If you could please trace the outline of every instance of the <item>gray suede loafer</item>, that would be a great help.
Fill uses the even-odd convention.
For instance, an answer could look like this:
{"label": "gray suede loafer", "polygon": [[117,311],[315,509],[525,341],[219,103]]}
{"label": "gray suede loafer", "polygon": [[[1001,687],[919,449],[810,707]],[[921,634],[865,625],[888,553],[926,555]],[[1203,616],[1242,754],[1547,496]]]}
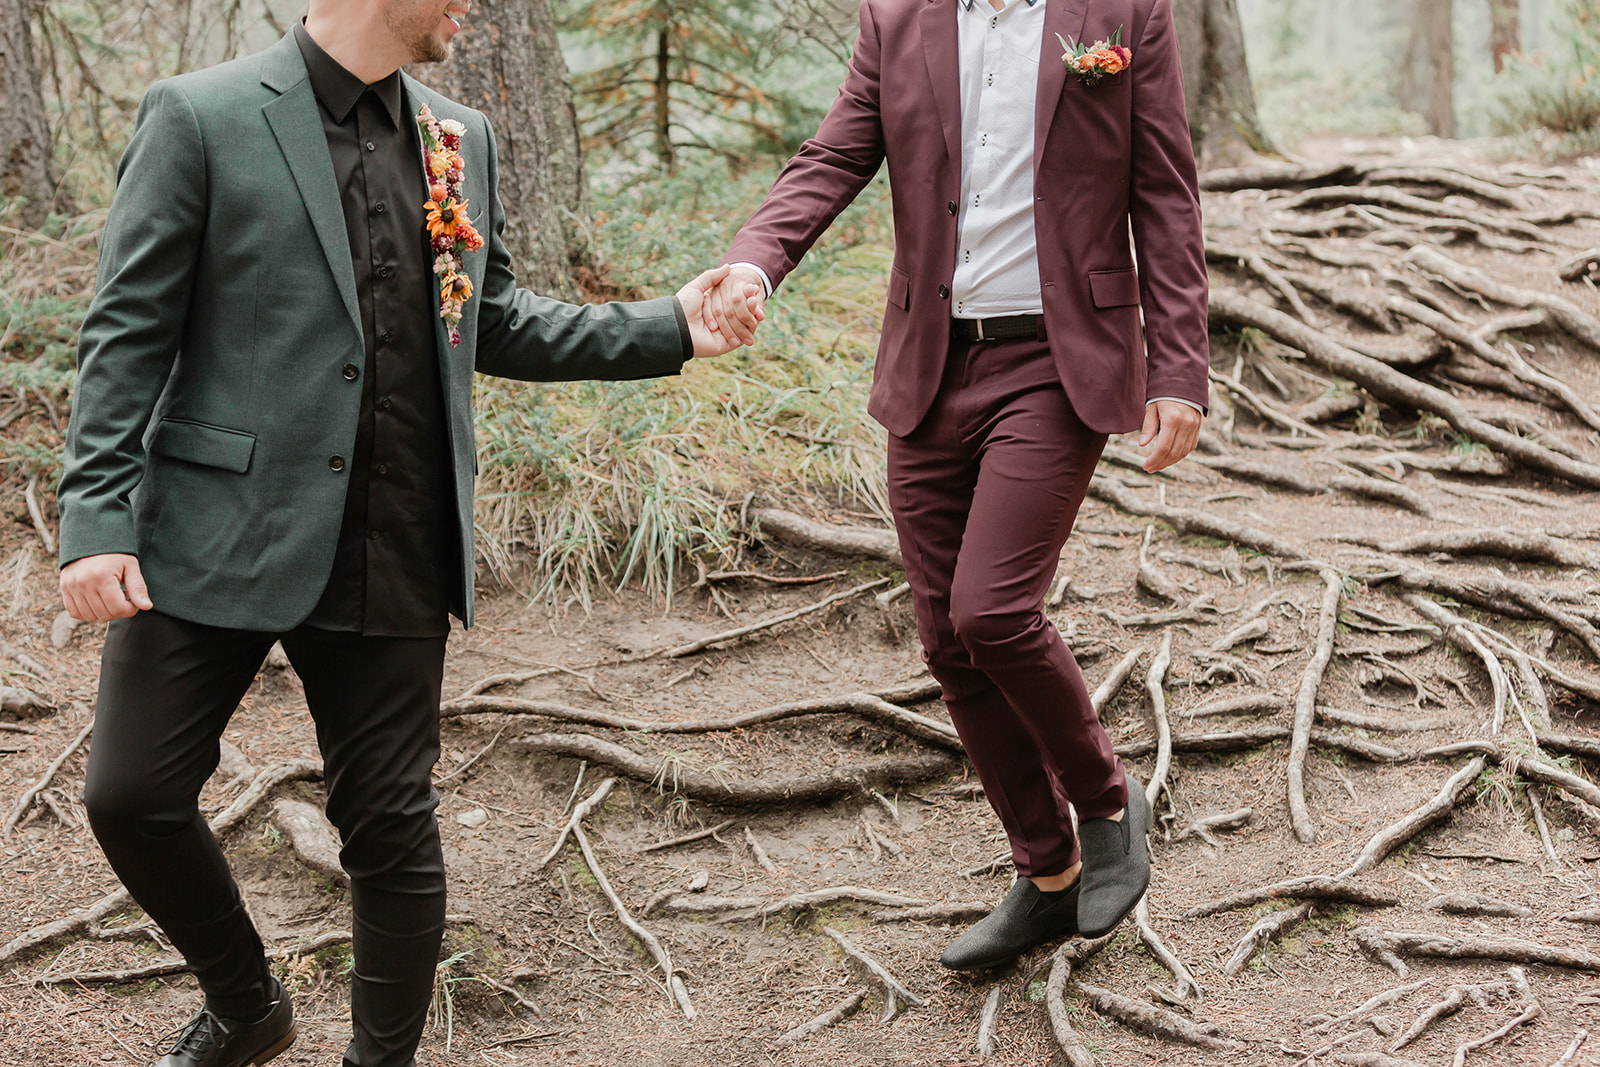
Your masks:
{"label": "gray suede loafer", "polygon": [[1128,780],[1129,798],[1122,821],[1099,818],[1081,820],[1078,829],[1083,867],[1077,913],[1077,920],[1080,936],[1091,940],[1113,931],[1135,907],[1148,886],[1151,870],[1146,838],[1151,824],[1152,813],[1142,785],[1129,775]]}
{"label": "gray suede loafer", "polygon": [[975,970],[998,966],[1041,944],[1076,934],[1079,901],[1078,882],[1056,900],[1046,899],[1029,878],[1021,876],[997,908],[949,945],[940,958],[941,965],[951,970]]}

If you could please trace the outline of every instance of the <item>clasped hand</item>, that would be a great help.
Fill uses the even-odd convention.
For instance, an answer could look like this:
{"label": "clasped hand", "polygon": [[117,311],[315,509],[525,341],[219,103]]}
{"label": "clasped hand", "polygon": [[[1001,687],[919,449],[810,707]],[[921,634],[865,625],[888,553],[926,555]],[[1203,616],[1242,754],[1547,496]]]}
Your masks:
{"label": "clasped hand", "polygon": [[756,327],[764,318],[765,288],[759,277],[747,269],[722,266],[701,274],[676,294],[687,318],[696,358],[720,356],[753,341]]}

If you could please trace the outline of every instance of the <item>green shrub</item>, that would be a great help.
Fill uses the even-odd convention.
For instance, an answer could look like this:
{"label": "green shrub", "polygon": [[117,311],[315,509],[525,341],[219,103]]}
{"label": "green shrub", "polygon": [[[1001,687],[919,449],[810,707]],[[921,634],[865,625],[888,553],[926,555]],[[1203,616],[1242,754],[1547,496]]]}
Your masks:
{"label": "green shrub", "polygon": [[1506,68],[1496,79],[1496,108],[1493,121],[1497,134],[1524,134],[1547,155],[1578,156],[1600,150],[1600,5],[1593,0],[1563,0],[1562,9],[1568,26],[1562,47],[1556,51],[1509,58]]}

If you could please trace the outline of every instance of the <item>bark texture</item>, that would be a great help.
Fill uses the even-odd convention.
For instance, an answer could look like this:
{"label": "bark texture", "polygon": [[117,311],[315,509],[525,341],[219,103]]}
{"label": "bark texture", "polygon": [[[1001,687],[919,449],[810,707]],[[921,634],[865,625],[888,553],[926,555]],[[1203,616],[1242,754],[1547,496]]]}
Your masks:
{"label": "bark texture", "polygon": [[1446,138],[1455,138],[1456,129],[1453,97],[1455,77],[1453,49],[1452,0],[1413,0],[1409,16],[1410,38],[1398,74],[1396,94],[1402,106],[1423,116],[1430,134]]}
{"label": "bark texture", "polygon": [[56,176],[37,67],[32,52],[31,32],[32,0],[0,0],[0,97],[6,104],[0,111],[0,196],[7,198],[26,197],[19,219],[26,226],[37,226],[48,213],[55,190]]}
{"label": "bark texture", "polygon": [[586,236],[587,186],[570,81],[546,0],[476,0],[465,30],[455,38],[452,57],[443,64],[413,68],[412,73],[437,90],[485,113],[493,124],[498,150],[499,193],[507,214],[505,239],[521,284],[542,294],[569,299],[578,297],[572,274],[594,265]]}
{"label": "bark texture", "polygon": [[1247,64],[1243,32],[1235,0],[1174,0],[1174,14],[1180,42],[1188,116],[1196,156],[1202,169],[1238,166],[1272,150],[1261,126]]}

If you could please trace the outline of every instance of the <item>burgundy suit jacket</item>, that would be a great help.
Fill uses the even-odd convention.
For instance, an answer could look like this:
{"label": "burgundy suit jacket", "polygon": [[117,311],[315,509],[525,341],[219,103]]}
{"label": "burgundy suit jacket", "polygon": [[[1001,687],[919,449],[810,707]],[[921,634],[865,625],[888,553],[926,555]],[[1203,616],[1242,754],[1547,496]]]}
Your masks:
{"label": "burgundy suit jacket", "polygon": [[[1064,388],[1080,419],[1100,433],[1128,432],[1141,426],[1147,398],[1179,397],[1205,407],[1207,400],[1207,285],[1196,172],[1189,133],[1171,0],[1038,0],[1047,5],[1037,89],[1034,167],[1036,240],[1049,345]],[[914,432],[936,397],[948,348],[961,174],[957,0],[860,0],[861,31],[840,93],[817,132],[785,167],[760,208],[739,232],[724,262],[755,262],[777,286],[887,158],[897,243],[868,411],[897,437]],[[1109,38],[1120,27],[1133,56],[1129,69],[1090,88],[1065,69],[1057,36],[1090,42]]]}

